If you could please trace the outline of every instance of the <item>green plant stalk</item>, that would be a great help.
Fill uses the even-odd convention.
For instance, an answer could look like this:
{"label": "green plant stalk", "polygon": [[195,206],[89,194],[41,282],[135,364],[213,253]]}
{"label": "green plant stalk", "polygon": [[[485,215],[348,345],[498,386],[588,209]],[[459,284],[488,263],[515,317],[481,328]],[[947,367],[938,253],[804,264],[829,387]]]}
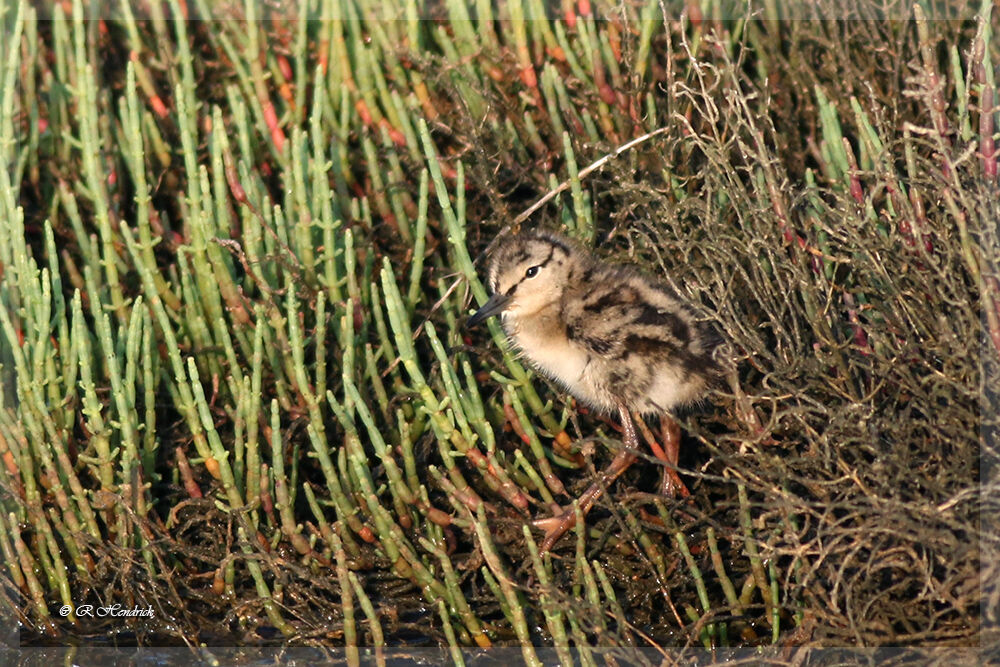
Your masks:
{"label": "green plant stalk", "polygon": [[[322,245],[319,261],[322,267],[322,274],[323,278],[320,282],[327,296],[331,303],[340,303],[343,299],[341,288],[346,282],[340,276],[338,265],[338,258],[343,252],[339,236],[336,232],[341,225],[338,214],[334,209],[334,196],[327,190],[321,200],[320,209],[320,217],[318,223],[322,240]],[[316,183],[327,176],[318,173],[318,169],[314,167],[314,192],[324,186]],[[319,129],[313,129],[314,142],[320,133]],[[322,159],[319,154],[313,158],[314,163]],[[330,162],[323,165],[329,167]]]}
{"label": "green plant stalk", "polygon": [[292,504],[288,491],[288,481],[285,474],[284,463],[284,456],[281,439],[281,427],[280,412],[277,401],[272,399],[271,406],[271,473],[274,481],[275,497],[281,524],[281,531],[296,550],[303,555],[308,555],[312,553],[312,549],[305,537],[300,533],[300,527],[296,525],[293,514]]}
{"label": "green plant stalk", "polygon": [[[572,103],[569,92],[566,87],[564,80],[552,63],[546,63],[543,73],[543,78],[548,77],[550,86],[555,94],[557,103],[561,116],[564,116],[574,131],[578,136],[582,128],[581,110]],[[572,173],[576,171],[575,162],[570,168]],[[578,211],[579,216],[586,212]],[[560,136],[566,136],[565,131]]]}
{"label": "green plant stalk", "polygon": [[[120,433],[120,441],[123,448],[120,457],[122,483],[131,478],[131,467],[141,463],[136,436],[137,426],[134,422],[136,413],[134,403],[128,401],[127,389],[124,385],[112,336],[110,322],[98,298],[98,294],[88,267],[84,267],[84,274],[90,296],[91,312],[97,328],[97,336],[102,348],[107,375],[111,385],[111,393],[117,409],[117,422]],[[141,308],[141,296],[136,300],[135,307]]]}
{"label": "green plant stalk", "polygon": [[[186,205],[188,212],[200,212],[202,209],[200,181],[195,175],[199,173],[199,167],[197,163],[197,104],[194,91],[193,74],[189,82],[186,71],[182,78],[184,83],[178,83],[174,89],[177,112],[177,121],[186,173],[189,174]],[[186,30],[181,26],[176,29],[180,35]],[[181,48],[187,49],[186,36]],[[174,23],[182,24],[183,20]]]}
{"label": "green plant stalk", "polygon": [[[644,81],[649,63],[652,37],[654,32],[662,23],[660,5],[656,0],[648,0],[642,9],[639,21],[639,36],[636,57],[634,63],[636,77],[640,81]],[[649,118],[657,118],[654,114]]]}
{"label": "green plant stalk", "polygon": [[955,94],[958,117],[957,123],[960,137],[962,142],[969,142],[974,137],[969,112],[969,99],[967,83],[962,74],[961,58],[957,46],[953,43],[949,49],[949,55],[952,73],[952,79],[955,85]]}
{"label": "green plant stalk", "polygon": [[660,580],[666,580],[667,576],[667,566],[662,551],[652,540],[649,533],[642,528],[639,520],[631,509],[623,506],[622,511],[627,526],[631,535],[633,535],[646,556],[653,565]]}
{"label": "green plant stalk", "polygon": [[570,182],[575,220],[573,227],[574,236],[588,246],[592,245],[595,230],[589,223],[585,211],[582,186],[579,177],[579,173],[569,133],[563,132],[562,137],[564,153],[566,157],[568,177]]}
{"label": "green plant stalk", "polygon": [[589,73],[585,72],[581,65],[576,53],[568,40],[563,22],[555,22],[554,29],[555,37],[558,44],[566,58],[566,62],[575,78],[579,81],[581,86],[588,90],[593,89],[593,83],[592,78]]}
{"label": "green plant stalk", "polygon": [[[341,478],[333,464],[326,439],[317,429],[315,425],[310,422],[307,426],[307,433],[320,466],[326,480],[331,499],[340,517],[356,534],[360,535],[364,533],[366,529],[357,515],[358,509],[350,499],[341,484]],[[327,400],[336,415],[341,416],[346,417],[332,393],[327,391]],[[345,444],[350,444],[353,448],[353,442],[358,438],[353,428],[349,429],[342,423],[346,431],[345,438]],[[340,454],[346,455],[345,449],[340,449]]]}
{"label": "green plant stalk", "polygon": [[[600,609],[600,596],[598,587],[591,564],[586,557],[585,545],[586,541],[586,530],[582,512],[578,502],[574,499],[573,506],[576,522],[574,530],[576,534],[576,544],[574,564],[574,571],[577,584],[574,591],[574,596],[579,597],[582,591],[587,604],[593,609]],[[596,615],[596,618],[592,619],[592,626],[598,629],[601,635],[607,631],[607,622],[603,615]]]}
{"label": "green plant stalk", "polygon": [[74,335],[73,342],[80,370],[80,388],[82,392],[82,414],[86,418],[87,428],[91,435],[90,441],[97,453],[97,472],[96,477],[100,480],[102,488],[110,491],[115,488],[109,431],[105,426],[102,416],[102,405],[97,396],[91,365],[92,352],[89,332],[86,332],[80,290],[75,290],[72,304],[72,322]]}
{"label": "green plant stalk", "polygon": [[241,509],[245,504],[238,491],[229,461],[229,452],[225,448],[217,431],[201,384],[197,366],[193,358],[188,358],[188,370],[190,378],[190,385],[205,433],[209,444],[211,455],[218,465],[220,477],[225,495],[228,501],[230,509]]}
{"label": "green plant stalk", "polygon": [[346,455],[352,470],[356,475],[360,490],[365,497],[375,497],[376,487],[367,464],[367,457],[364,451],[357,428],[353,419],[347,412],[344,405],[337,402],[332,392],[328,391],[327,398],[330,406],[345,432],[343,451]]}
{"label": "green plant stalk", "polygon": [[368,501],[380,539],[380,543],[398,575],[414,582],[420,588],[426,600],[432,604],[437,598],[448,598],[447,586],[438,580],[417,554],[412,544],[403,533],[400,527],[373,494],[369,494]]}
{"label": "green plant stalk", "polygon": [[476,430],[479,441],[485,444],[487,454],[491,462],[495,464],[494,456],[496,443],[493,431],[486,419],[485,407],[479,389],[479,384],[475,377],[471,363],[464,357],[461,361],[463,375],[465,379],[464,390],[460,394],[463,410]]}
{"label": "green plant stalk", "polygon": [[[696,609],[689,604],[684,604],[684,610],[685,614],[692,623],[697,627],[701,619]],[[711,637],[707,628],[702,627],[699,634],[702,642],[706,649],[712,649],[712,644]]]}
{"label": "green plant stalk", "polygon": [[[459,579],[447,554],[436,542],[421,537],[420,542],[422,547],[437,558],[440,565],[446,588],[448,605],[445,610],[461,619],[465,627],[463,639],[475,642],[479,647],[484,648],[491,646],[491,642],[484,632],[482,622],[478,619],[468,603],[461,589]],[[444,599],[440,603],[444,605]]]}
{"label": "green plant stalk", "polygon": [[330,533],[335,541],[333,546],[336,559],[336,569],[341,595],[341,605],[343,616],[343,622],[347,661],[349,665],[360,665],[358,648],[357,633],[353,598],[354,582],[351,577],[351,573],[348,569],[346,561],[346,553],[341,545],[336,544],[336,533]]}
{"label": "green plant stalk", "polygon": [[739,483],[737,487],[740,506],[740,521],[744,536],[745,549],[750,561],[753,578],[765,604],[766,617],[770,620],[773,612],[769,586],[756,543],[753,536],[752,522],[750,514],[750,508],[745,485]]}
{"label": "green plant stalk", "polygon": [[[419,112],[415,110],[418,104],[414,96],[408,96],[405,100],[395,89],[390,92],[391,101],[401,124],[399,128],[405,138],[408,157],[415,164],[421,163],[422,158],[420,144],[413,123],[413,115]],[[414,81],[414,91],[419,90],[420,76],[411,74],[410,79]]]}
{"label": "green plant stalk", "polygon": [[410,422],[407,420],[403,410],[400,408],[396,410],[396,418],[398,431],[400,435],[400,447],[403,459],[403,465],[408,485],[412,490],[421,487],[420,478],[417,472],[417,468],[413,450],[414,437]]}
{"label": "green plant stalk", "polygon": [[[93,268],[93,270],[98,271],[100,264],[99,256],[92,239],[85,230],[83,221],[75,197],[66,183],[59,183],[58,192],[59,201],[74,232],[76,244],[84,264]],[[5,249],[10,247],[9,242],[5,241],[2,245]],[[5,263],[10,263],[10,259],[6,259]]]}
{"label": "green plant stalk", "polygon": [[[295,386],[309,412],[311,424],[315,424],[319,430],[323,430],[323,416],[319,408],[319,401],[320,395],[314,392],[309,380],[305,357],[305,349],[306,345],[300,323],[300,315],[304,315],[300,310],[297,296],[295,290],[289,284],[286,294],[285,310],[288,329],[288,343],[291,349],[293,375]],[[317,309],[321,316],[325,310],[321,292],[317,299]],[[344,338],[347,348],[351,348],[352,337],[348,331]],[[347,368],[348,362],[353,366],[353,357],[345,361],[345,382],[349,380]],[[321,363],[325,368],[325,360]],[[350,308],[350,300],[347,307]]]}
{"label": "green plant stalk", "polygon": [[453,367],[453,363],[438,336],[434,325],[429,321],[424,324],[424,333],[431,345],[432,350],[439,364],[441,377],[449,403],[453,420],[457,425],[467,449],[474,445],[476,437],[470,427],[469,420],[465,413],[462,393],[459,389],[460,383]]}
{"label": "green plant stalk", "polygon": [[418,214],[415,228],[413,254],[406,302],[408,306],[408,312],[410,317],[414,315],[414,310],[421,299],[423,289],[422,282],[423,269],[425,256],[428,215],[429,189],[429,174],[427,169],[422,169],[420,175],[418,206]]}
{"label": "green plant stalk", "polygon": [[33,539],[31,543],[34,548],[32,555],[36,560],[41,574],[44,575],[44,583],[46,591],[56,591],[59,587],[54,565],[51,559],[50,554],[43,536],[39,539]]}
{"label": "green plant stalk", "polygon": [[[55,79],[59,81],[68,82],[71,88],[76,88],[76,67],[70,67],[69,52],[71,48],[68,28],[70,24],[61,5],[55,7],[53,26],[53,44]],[[57,122],[59,127],[65,127],[70,117],[68,108],[69,96],[65,91],[52,89],[49,96],[50,108],[52,112],[51,120]],[[66,162],[70,159],[72,148],[70,139],[66,137],[56,139],[55,153],[60,160]],[[6,62],[12,67],[18,60],[15,52]],[[12,48],[19,50],[19,38],[10,42]],[[6,104],[4,108],[14,109],[14,105]],[[15,32],[20,30],[20,25],[15,25]]]}
{"label": "green plant stalk", "polygon": [[823,139],[823,146],[829,158],[822,161],[821,165],[826,173],[827,180],[835,189],[842,190],[845,183],[849,168],[846,155],[843,151],[843,136],[836,105],[830,102],[821,86],[815,85],[814,90],[820,117],[820,122]]}
{"label": "green plant stalk", "polygon": [[416,495],[409,487],[400,469],[383,438],[380,430],[366,404],[353,384],[345,384],[345,393],[351,395],[355,404],[356,412],[366,427],[371,443],[375,450],[376,454],[383,463],[389,482],[389,487],[398,515],[402,517],[408,515],[407,506],[416,503]]}
{"label": "green plant stalk", "polygon": [[82,45],[85,39],[81,8],[78,0],[74,5],[74,30],[77,47],[79,89],[76,107],[80,120],[80,148],[87,193],[92,203],[101,242],[101,264],[106,285],[110,291],[112,305],[119,321],[123,322],[126,316],[125,303],[118,271],[120,259],[115,250],[115,242],[109,214],[110,206],[105,185],[106,175],[98,162],[103,154],[98,127],[98,110],[96,75],[82,54]]}
{"label": "green plant stalk", "polygon": [[149,305],[156,317],[175,379],[171,384],[177,392],[176,406],[191,432],[193,442],[200,457],[205,459],[211,454],[204,434],[184,368],[185,366],[180,354],[180,348],[164,304],[156,290],[153,275],[153,269],[142,261],[141,252],[124,220],[119,227],[143,284],[144,294],[149,301]]}
{"label": "green plant stalk", "polygon": [[372,193],[378,218],[387,221],[391,221],[395,226],[395,230],[406,245],[411,245],[410,234],[407,226],[394,213],[386,195],[387,188],[383,177],[382,166],[378,159],[375,144],[371,137],[365,136],[361,141],[365,164],[367,168],[368,177],[371,181]]}
{"label": "green plant stalk", "polygon": [[521,645],[522,656],[526,664],[536,667],[541,667],[541,662],[534,650],[525,615],[523,605],[512,581],[502,563],[490,536],[484,508],[480,507],[474,517],[472,525],[487,568],[495,575],[500,594],[496,596],[505,600],[515,632]]}
{"label": "green plant stalk", "polygon": [[[453,280],[437,280],[436,288],[438,292],[438,299],[435,303],[438,307],[443,319],[442,326],[447,333],[446,337],[449,344],[455,345],[459,344],[463,336],[459,333],[460,327],[459,318],[464,318],[464,296],[457,289],[465,280],[460,276],[454,276]],[[433,258],[434,270],[440,274],[447,274],[449,268],[442,257],[439,255]],[[459,197],[456,202],[457,207],[464,210],[465,202],[464,197]]]}
{"label": "green plant stalk", "polygon": [[6,523],[0,518],[0,529],[9,534],[19,561],[20,567],[32,604],[33,611],[43,624],[47,624],[50,616],[45,600],[45,595],[41,585],[35,574],[37,567],[29,549],[24,542],[14,513],[8,513]]}
{"label": "green plant stalk", "polygon": [[[402,67],[397,52],[403,39],[399,22],[371,20],[365,23],[378,49],[372,51],[371,56],[376,76],[376,85],[387,117],[392,127],[399,127],[400,119],[397,108],[389,99],[394,91],[390,91],[386,83],[387,76],[395,83],[409,82],[408,72]],[[381,6],[376,3],[367,2],[363,10],[370,16],[376,16]]]}
{"label": "green plant stalk", "polygon": [[[18,2],[16,14],[7,34],[9,39],[3,75],[3,80],[0,97],[0,147],[6,158],[15,145],[14,117],[19,104],[14,103],[19,92],[18,85],[21,62],[20,54],[22,43],[22,36],[25,26],[25,11],[28,4]],[[5,200],[4,207],[8,212],[13,212],[16,207],[13,196],[13,190],[10,186],[10,174],[5,174],[3,181],[0,181],[0,189]],[[7,264],[10,257],[0,257]],[[21,182],[18,177],[13,182]],[[8,247],[5,242],[2,247]]]}
{"label": "green plant stalk", "polygon": [[532,563],[535,575],[538,579],[540,597],[539,602],[555,647],[560,664],[566,665],[574,663],[568,650],[569,642],[563,620],[563,612],[564,606],[553,600],[550,593],[552,586],[549,570],[545,567],[536,544],[527,525],[523,525],[522,530]]}
{"label": "green plant stalk", "polygon": [[528,46],[528,41],[524,11],[521,0],[513,0],[506,6],[509,14],[511,29],[511,35],[521,72],[521,79],[527,87],[532,88],[532,84],[535,79],[534,71]]}
{"label": "green plant stalk", "polygon": [[[181,294],[184,304],[182,312],[185,330],[190,336],[191,342],[196,349],[208,349],[215,346],[209,329],[203,304],[200,299],[199,290],[192,275],[191,259],[194,254],[189,246],[184,246],[178,249],[177,258],[178,269],[180,274]],[[221,372],[221,367],[214,358],[207,358],[202,362],[207,365],[209,374],[216,375]]]}
{"label": "green plant stalk", "polygon": [[431,424],[441,449],[443,460],[453,482],[461,491],[475,495],[453,461],[447,446],[453,446],[463,455],[471,445],[444,412],[445,401],[439,402],[433,391],[426,381],[417,361],[417,357],[409,331],[409,327],[404,324],[406,312],[387,257],[385,259],[381,274],[384,299],[399,357],[423,403],[423,408],[431,419]]}
{"label": "green plant stalk", "polygon": [[266,143],[282,172],[290,171],[289,154],[285,149],[287,145],[284,134],[280,127],[279,113],[271,99],[265,83],[267,79],[264,74],[260,56],[263,52],[260,45],[259,28],[265,24],[255,19],[256,8],[252,2],[246,2],[244,6],[246,11],[248,31],[245,52],[252,55],[247,59],[239,59],[245,62],[249,61],[250,79],[245,85],[245,90],[254,94],[247,94],[248,99],[255,103],[253,107],[259,118],[258,123],[262,137],[267,139]]}
{"label": "green plant stalk", "polygon": [[[709,600],[706,586],[700,569],[697,565],[688,547],[683,533],[679,531],[674,533],[674,539],[678,547],[682,554],[694,581],[699,601],[705,615],[712,615],[712,606]],[[707,628],[709,636],[714,636],[715,632],[715,624],[708,624]]]}
{"label": "green plant stalk", "polygon": [[744,608],[740,603],[731,580],[726,571],[721,554],[719,550],[714,528],[708,527],[706,532],[708,545],[711,557],[711,561],[719,582],[726,598],[733,611],[734,615],[741,616],[744,614]]}
{"label": "green plant stalk", "polygon": [[267,617],[274,626],[288,638],[296,634],[294,628],[282,617],[278,608],[264,579],[260,564],[255,558],[255,552],[253,547],[250,543],[242,526],[237,526],[237,533],[238,541],[243,552],[247,555],[246,566],[255,583],[258,596],[261,598]]}
{"label": "green plant stalk", "polygon": [[316,263],[313,236],[313,213],[307,201],[308,191],[306,185],[306,175],[305,168],[308,158],[306,146],[307,134],[298,127],[292,129],[291,145],[292,159],[290,160],[291,174],[287,187],[289,191],[287,205],[296,221],[291,232],[297,257],[301,265],[306,285],[317,286],[315,270]]}
{"label": "green plant stalk", "polygon": [[[64,295],[64,288],[59,269],[53,230],[50,222],[46,220],[45,230],[46,253],[51,286],[52,303],[55,313],[58,313],[56,326],[55,349],[50,345],[51,337],[45,337],[45,326],[39,334],[39,344],[36,348],[37,353],[47,352],[46,363],[49,367],[44,375],[56,378],[61,371],[62,386],[66,388],[75,387],[78,367],[75,351],[70,334],[71,330],[69,320],[65,315],[67,308]],[[75,394],[75,390],[71,392],[63,392],[57,382],[49,382],[49,403],[53,412],[57,413],[57,420],[63,429],[75,421],[75,412],[64,398],[69,393]],[[55,367],[58,362],[60,367],[58,373]],[[2,409],[2,399],[0,399],[0,409]]]}
{"label": "green plant stalk", "polygon": [[[410,249],[414,247],[413,231],[410,221],[412,213],[415,209],[415,204],[410,195],[405,189],[398,187],[390,187],[387,194],[393,215],[398,225],[401,237]],[[410,178],[408,171],[404,169],[401,160],[401,153],[395,142],[394,137],[398,140],[400,134],[397,130],[391,129],[394,134],[390,134],[390,128],[381,125],[379,132],[383,153],[388,163],[385,167],[391,183],[400,183],[409,182]],[[393,104],[390,95],[390,105],[395,108]]]}
{"label": "green plant stalk", "polygon": [[[894,175],[894,169],[889,161],[884,145],[857,99],[852,96],[851,105],[859,130],[859,136],[861,140],[861,145],[876,165],[878,173],[885,183],[905,198],[907,191],[903,185]],[[896,213],[892,196],[886,198],[886,205],[891,217],[895,217]]]}
{"label": "green plant stalk", "polygon": [[623,629],[626,637],[626,641],[631,644],[633,640],[628,630],[629,626],[629,621],[615,595],[613,587],[603,567],[597,559],[591,561],[592,568],[596,574],[601,586],[605,598],[610,606],[619,628]]}
{"label": "green plant stalk", "polygon": [[375,664],[383,667],[386,663],[384,655],[384,649],[385,645],[384,634],[373,605],[368,597],[354,572],[348,571],[347,575],[353,589],[360,605],[365,615],[369,622],[369,627],[375,649]]}
{"label": "green plant stalk", "polygon": [[[0,506],[0,516],[4,515],[6,511],[13,510],[17,512],[19,522],[26,521],[26,503],[32,493],[38,499],[37,486],[30,458],[26,453],[28,443],[21,424],[11,410],[0,408],[0,460],[4,461],[5,465],[0,466],[0,482],[16,492],[19,501],[7,507]],[[13,471],[5,464],[9,461],[13,463]],[[28,465],[24,465],[25,460]]]}
{"label": "green plant stalk", "polygon": [[44,515],[40,514],[35,516],[32,525],[44,539],[44,546],[39,546],[37,553],[42,554],[47,547],[50,563],[47,573],[54,582],[54,588],[58,591],[61,602],[65,605],[73,606],[73,597],[66,566],[62,557],[60,545],[55,539],[50,523]]}
{"label": "green plant stalk", "polygon": [[[388,329],[383,311],[384,301],[377,299],[371,310],[378,339],[379,351],[382,356],[383,362],[389,365],[389,374],[392,379],[393,393],[404,393],[407,389],[401,375],[399,359],[391,342]],[[407,404],[404,408],[405,412],[411,419],[415,410]]]}
{"label": "green plant stalk", "polygon": [[[354,383],[356,358],[355,349],[358,338],[354,329],[356,308],[360,304],[351,297],[346,301],[345,313],[340,320],[340,336],[342,356],[341,363],[341,381],[345,385]],[[353,397],[345,393],[343,401],[345,411],[349,415],[353,415],[355,404]]]}
{"label": "green plant stalk", "polygon": [[542,478],[527,459],[520,449],[514,449],[514,462],[527,476],[533,486],[538,492],[545,504],[551,507],[556,507],[558,504]]}
{"label": "green plant stalk", "polygon": [[522,117],[524,124],[523,128],[532,149],[537,157],[547,156],[548,152],[547,144],[543,140],[530,112],[526,111]]}
{"label": "green plant stalk", "polygon": [[[122,335],[124,331],[124,350],[125,362],[123,378],[123,385],[125,392],[126,404],[130,405],[134,411],[136,407],[139,347],[141,343],[142,335],[143,314],[146,309],[138,308],[132,308],[129,314],[128,327],[119,326],[118,337],[118,353],[121,355]],[[141,303],[141,295],[136,297],[135,303]],[[140,424],[135,424],[134,428],[138,431],[142,428]]]}
{"label": "green plant stalk", "polygon": [[[210,277],[215,279],[216,284],[210,295],[210,312],[215,313],[215,336],[223,345],[227,354],[227,360],[232,364],[236,356],[229,338],[235,338],[243,355],[250,355],[250,337],[247,329],[251,322],[248,301],[233,278],[234,273],[232,256],[223,251],[221,244],[227,241],[230,234],[227,223],[229,219],[228,187],[225,176],[225,158],[228,148],[221,111],[216,107],[212,123],[219,131],[214,132],[210,143],[212,164],[212,181],[210,185],[205,169],[201,171],[202,188],[211,198],[205,205],[215,202],[215,212],[206,209],[203,218],[206,222],[202,233],[193,233],[193,243],[202,249],[211,267]],[[231,367],[231,387],[238,383],[239,367]],[[227,324],[221,312],[223,303],[231,322]]]}
{"label": "green plant stalk", "polygon": [[449,650],[453,663],[457,667],[464,667],[465,664],[461,650],[459,647],[455,633],[444,600],[437,600],[437,606],[438,612],[449,648]]}
{"label": "green plant stalk", "polygon": [[523,428],[529,439],[529,447],[535,458],[535,462],[548,488],[555,494],[565,494],[565,488],[561,481],[556,477],[546,456],[545,451],[534,430],[516,391],[508,391],[508,395],[512,406]]}
{"label": "green plant stalk", "polygon": [[[87,495],[69,459],[64,442],[45,407],[43,398],[37,394],[31,383],[18,382],[18,393],[22,401],[20,416],[28,428],[34,441],[32,449],[53,485],[51,490],[57,502],[65,511],[71,506],[63,484],[69,486],[78,516],[83,522],[89,534],[97,541],[101,537],[93,510],[86,500]],[[5,307],[0,309],[0,323],[12,344],[10,348],[18,377],[31,378],[22,349],[17,343],[17,335]],[[52,451],[56,456],[55,462],[52,457]]]}
{"label": "green plant stalk", "polygon": [[[451,73],[451,79],[459,93],[459,98],[466,107],[470,118],[483,118],[487,107],[486,102],[477,90],[482,89],[482,83],[470,64],[462,64],[463,58],[459,53],[449,36],[444,26],[438,26],[436,32],[437,38],[436,40],[441,47],[446,60],[452,64]],[[460,2],[452,2],[452,7],[461,4]],[[469,26],[468,21],[459,24]],[[456,21],[452,21],[452,26],[456,25]]]}
{"label": "green plant stalk", "polygon": [[320,397],[325,396],[327,381],[327,361],[326,338],[327,325],[326,308],[326,292],[320,291],[316,294],[315,311],[315,369],[314,378],[315,396]]}
{"label": "green plant stalk", "polygon": [[425,121],[420,119],[418,127],[425,154],[425,159],[431,175],[438,201],[442,211],[450,245],[458,268],[468,281],[474,295],[479,303],[485,303],[487,296],[484,288],[479,280],[471,259],[465,245],[465,232],[456,215],[450,201],[435,148]]}
{"label": "green plant stalk", "polygon": [[548,118],[551,122],[552,126],[552,132],[558,136],[564,135],[567,131],[562,119],[559,107],[559,101],[556,91],[556,86],[554,81],[557,77],[554,67],[548,65],[542,69],[540,80],[542,95],[544,97]]}
{"label": "green plant stalk", "polygon": [[590,647],[591,641],[580,626],[580,622],[574,614],[569,620],[571,633],[573,637],[575,647],[577,651],[576,656],[580,661],[581,667],[598,667]]}
{"label": "green plant stalk", "polygon": [[771,619],[772,633],[772,644],[777,644],[779,640],[780,630],[780,617],[779,588],[776,568],[773,559],[768,562],[768,571],[770,582]]}
{"label": "green plant stalk", "polygon": [[483,565],[479,571],[483,579],[499,606],[504,616],[512,626],[515,621],[510,607],[499,584],[486,565]]}
{"label": "green plant stalk", "polygon": [[[624,88],[619,63],[619,59],[615,57],[614,53],[611,47],[609,35],[607,31],[601,30],[598,34],[600,45],[600,55],[602,55],[606,68],[611,74],[611,85],[614,90],[621,90]],[[615,104],[612,108],[619,123],[622,128],[628,127],[622,114],[620,105]]]}
{"label": "green plant stalk", "polygon": [[[126,76],[125,98],[120,104],[120,115],[123,127],[124,145],[123,154],[126,158],[133,181],[135,192],[134,200],[136,205],[135,219],[137,223],[140,245],[143,251],[143,260],[147,266],[157,266],[153,251],[154,241],[150,225],[150,206],[151,198],[146,178],[146,167],[147,161],[143,144],[140,115],[141,106],[137,95],[135,78],[136,74],[134,63],[128,62]],[[164,279],[162,273],[156,271],[153,276],[157,292],[168,308],[175,312],[180,309],[180,302]]]}
{"label": "green plant stalk", "polygon": [[366,343],[364,348],[365,350],[365,379],[370,385],[371,389],[374,394],[382,418],[388,421],[389,417],[389,397],[384,384],[381,378],[371,343]]}
{"label": "green plant stalk", "polygon": [[503,130],[497,129],[496,132],[510,138],[511,144],[510,148],[511,158],[515,163],[527,163],[530,159],[529,152],[525,142],[525,137],[521,136],[512,119],[508,117],[503,120]]}
{"label": "green plant stalk", "polygon": [[245,395],[245,402],[246,408],[245,417],[247,426],[245,452],[246,450],[246,465],[245,498],[250,499],[259,498],[260,487],[259,480],[260,463],[259,448],[259,435],[260,409],[262,402],[263,342],[266,327],[261,309],[256,309],[255,314],[257,322],[254,333],[253,352],[249,380],[249,390]]}
{"label": "green plant stalk", "polygon": [[[8,534],[8,526],[5,518],[0,514],[0,552],[2,552],[7,571],[11,581],[18,589],[23,589],[27,587],[27,580],[21,570],[18,560],[18,556],[15,552],[14,545]],[[17,518],[12,512],[10,515],[10,525],[17,525]]]}

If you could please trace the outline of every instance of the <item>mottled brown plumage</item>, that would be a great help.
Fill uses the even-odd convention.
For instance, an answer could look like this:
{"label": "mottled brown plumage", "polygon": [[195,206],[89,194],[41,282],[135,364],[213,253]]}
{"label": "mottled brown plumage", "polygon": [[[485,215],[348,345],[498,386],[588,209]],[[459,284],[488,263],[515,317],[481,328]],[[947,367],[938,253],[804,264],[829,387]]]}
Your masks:
{"label": "mottled brown plumage", "polygon": [[[567,238],[552,233],[530,232],[504,239],[490,257],[487,279],[493,295],[469,321],[470,326],[492,315],[501,314],[503,328],[511,341],[538,370],[558,382],[581,402],[603,413],[620,412],[627,448],[604,474],[604,479],[585,493],[580,503],[586,513],[605,487],[632,463],[637,442],[630,412],[664,415],[672,409],[700,400],[719,370],[713,356],[718,343],[714,335],[668,287],[629,267],[602,263]],[[549,533],[542,547],[549,548],[572,524],[572,513],[537,523]],[[685,490],[672,468],[663,487]],[[676,443],[668,444],[667,464],[676,465]]]}

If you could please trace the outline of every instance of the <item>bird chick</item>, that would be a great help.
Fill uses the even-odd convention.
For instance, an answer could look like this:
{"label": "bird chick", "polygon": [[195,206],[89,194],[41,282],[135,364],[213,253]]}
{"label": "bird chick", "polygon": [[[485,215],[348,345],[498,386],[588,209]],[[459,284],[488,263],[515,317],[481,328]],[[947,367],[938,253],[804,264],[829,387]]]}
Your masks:
{"label": "bird chick", "polygon": [[[626,447],[578,501],[585,515],[610,483],[634,462],[638,441],[630,412],[642,415],[664,415],[672,409],[699,401],[720,369],[712,357],[718,343],[714,333],[702,325],[670,289],[633,268],[600,263],[592,255],[561,235],[544,232],[529,232],[504,239],[490,257],[487,281],[493,296],[467,321],[470,327],[495,314],[501,314],[503,331],[534,367],[564,387],[581,402],[604,414],[619,412]],[[576,522],[572,509],[534,524],[547,533],[541,548],[546,551]],[[678,435],[676,427],[666,452],[653,450],[665,463],[664,490],[687,492],[676,473]]]}

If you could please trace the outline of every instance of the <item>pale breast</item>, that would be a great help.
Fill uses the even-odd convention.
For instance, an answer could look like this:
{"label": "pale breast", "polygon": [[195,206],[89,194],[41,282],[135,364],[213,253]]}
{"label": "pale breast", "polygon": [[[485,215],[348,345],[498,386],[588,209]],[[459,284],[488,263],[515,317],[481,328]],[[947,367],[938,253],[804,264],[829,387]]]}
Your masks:
{"label": "pale breast", "polygon": [[563,385],[573,395],[587,403],[596,405],[602,403],[599,397],[592,394],[591,388],[586,376],[586,371],[591,358],[585,349],[567,339],[564,332],[560,332],[558,324],[541,321],[531,317],[529,322],[522,322],[512,317],[504,317],[504,328],[512,342],[522,351],[524,355],[536,368],[549,377]]}

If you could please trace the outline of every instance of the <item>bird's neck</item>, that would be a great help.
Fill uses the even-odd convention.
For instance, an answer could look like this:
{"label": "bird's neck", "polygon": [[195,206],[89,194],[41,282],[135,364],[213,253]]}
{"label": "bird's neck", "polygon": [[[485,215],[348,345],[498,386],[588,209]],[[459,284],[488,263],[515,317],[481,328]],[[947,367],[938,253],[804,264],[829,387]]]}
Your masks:
{"label": "bird's neck", "polygon": [[560,308],[555,303],[528,314],[520,313],[505,320],[505,327],[512,336],[521,344],[531,341],[538,343],[550,343],[554,344],[566,340],[565,326]]}

